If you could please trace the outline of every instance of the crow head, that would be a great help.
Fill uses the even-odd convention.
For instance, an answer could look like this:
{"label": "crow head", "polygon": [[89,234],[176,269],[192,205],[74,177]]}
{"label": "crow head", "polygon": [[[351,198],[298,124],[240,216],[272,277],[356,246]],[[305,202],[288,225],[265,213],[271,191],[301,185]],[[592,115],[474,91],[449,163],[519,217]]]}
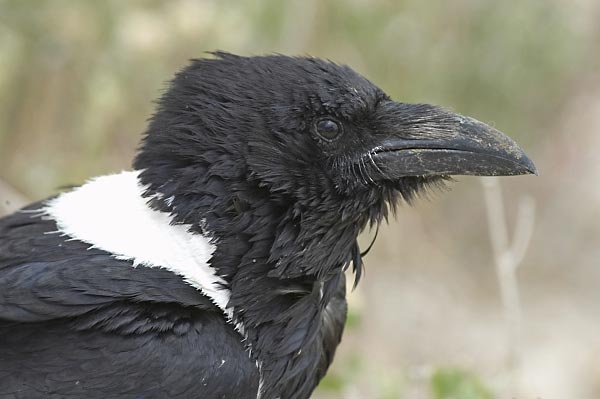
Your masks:
{"label": "crow head", "polygon": [[[298,58],[283,56],[243,57],[217,52],[214,59],[195,60],[178,74],[161,100],[134,166],[144,171],[141,178],[156,206],[174,213],[176,221],[194,225],[201,232],[203,224],[219,237],[241,229],[250,234],[248,226],[232,227],[230,222],[251,223],[249,215],[261,213],[280,216],[276,224],[292,226],[271,235],[301,244],[302,252],[314,245],[334,255],[326,261],[285,253],[281,248],[290,246],[275,239],[267,255],[281,276],[295,277],[310,273],[325,273],[348,260],[349,243],[368,222],[376,223],[387,216],[388,208],[400,195],[408,200],[428,184],[438,182],[452,175],[510,175],[535,173],[534,165],[514,142],[490,126],[435,106],[394,102],[382,90],[348,67],[315,58]],[[341,234],[352,238],[340,244]]]}

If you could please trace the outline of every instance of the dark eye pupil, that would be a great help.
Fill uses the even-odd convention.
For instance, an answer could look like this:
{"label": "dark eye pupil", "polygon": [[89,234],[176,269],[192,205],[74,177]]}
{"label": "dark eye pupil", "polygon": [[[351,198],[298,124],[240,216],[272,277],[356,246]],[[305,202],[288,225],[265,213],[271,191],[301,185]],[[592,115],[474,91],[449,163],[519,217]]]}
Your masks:
{"label": "dark eye pupil", "polygon": [[318,134],[328,139],[333,139],[338,135],[340,131],[340,127],[337,122],[329,119],[323,119],[318,121],[316,127]]}

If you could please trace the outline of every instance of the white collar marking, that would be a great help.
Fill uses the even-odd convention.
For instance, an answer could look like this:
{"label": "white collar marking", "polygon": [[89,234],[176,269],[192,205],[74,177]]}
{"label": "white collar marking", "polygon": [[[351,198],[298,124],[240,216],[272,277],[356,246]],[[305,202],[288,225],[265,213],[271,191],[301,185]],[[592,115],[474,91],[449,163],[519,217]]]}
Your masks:
{"label": "white collar marking", "polygon": [[186,282],[199,290],[213,301],[231,321],[232,309],[226,308],[231,292],[221,286],[224,280],[216,274],[209,262],[216,247],[214,241],[205,236],[188,232],[190,225],[173,225],[170,214],[151,209],[142,196],[144,189],[138,179],[139,171],[127,171],[118,174],[98,177],[81,186],[50,201],[45,209],[46,214],[56,221],[59,232],[113,254],[117,259],[133,261],[133,266],[158,267],[168,270],[184,278]]}

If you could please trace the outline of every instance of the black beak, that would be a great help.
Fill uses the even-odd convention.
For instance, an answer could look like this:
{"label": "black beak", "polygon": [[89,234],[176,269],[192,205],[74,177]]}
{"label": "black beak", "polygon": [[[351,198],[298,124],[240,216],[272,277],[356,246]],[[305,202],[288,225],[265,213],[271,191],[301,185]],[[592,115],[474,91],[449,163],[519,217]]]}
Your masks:
{"label": "black beak", "polygon": [[530,174],[538,174],[535,165],[515,142],[497,130],[472,118],[453,113],[442,108],[429,105],[390,102],[380,105],[377,128],[378,132],[377,141],[369,154],[379,169],[383,179],[395,179],[407,176],[436,176],[459,175],[499,176]]}

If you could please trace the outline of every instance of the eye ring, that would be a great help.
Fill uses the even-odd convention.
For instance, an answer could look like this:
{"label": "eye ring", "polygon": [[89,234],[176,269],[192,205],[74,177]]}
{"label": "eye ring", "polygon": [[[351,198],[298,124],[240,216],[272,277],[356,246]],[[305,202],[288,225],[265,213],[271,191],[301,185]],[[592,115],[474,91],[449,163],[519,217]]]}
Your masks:
{"label": "eye ring", "polygon": [[343,132],[342,124],[336,120],[330,117],[324,117],[316,120],[314,124],[314,129],[317,135],[321,138],[327,141],[332,141],[339,137]]}

